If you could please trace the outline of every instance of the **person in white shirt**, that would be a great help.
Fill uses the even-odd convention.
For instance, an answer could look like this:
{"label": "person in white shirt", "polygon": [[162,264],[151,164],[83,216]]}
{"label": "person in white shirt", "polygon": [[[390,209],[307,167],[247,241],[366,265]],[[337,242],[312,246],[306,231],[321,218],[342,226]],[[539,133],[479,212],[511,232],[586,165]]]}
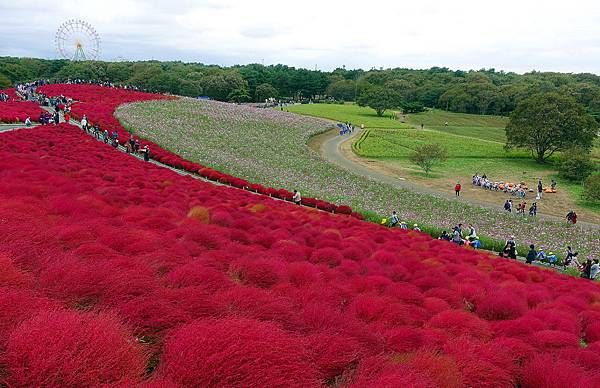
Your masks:
{"label": "person in white shirt", "polygon": [[591,266],[590,275],[590,280],[591,278],[593,281],[600,271],[600,266],[598,258],[593,260],[593,265]]}
{"label": "person in white shirt", "polygon": [[296,190],[294,190],[294,194],[292,198],[293,202],[297,204],[297,205],[301,205],[301,193]]}
{"label": "person in white shirt", "polygon": [[25,121],[25,125],[28,127],[31,126],[31,121],[30,117],[27,117]]}

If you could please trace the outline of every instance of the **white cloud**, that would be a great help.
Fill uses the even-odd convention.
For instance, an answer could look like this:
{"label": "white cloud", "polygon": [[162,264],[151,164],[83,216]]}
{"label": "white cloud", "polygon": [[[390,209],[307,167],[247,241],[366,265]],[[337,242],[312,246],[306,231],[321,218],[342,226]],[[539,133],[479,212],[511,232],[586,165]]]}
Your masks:
{"label": "white cloud", "polygon": [[348,68],[444,66],[463,69],[493,68],[514,71],[543,70],[600,72],[600,3],[589,0],[558,1],[510,0],[495,3],[470,0],[443,1],[439,0],[402,1],[382,0],[305,0],[301,2],[274,0],[239,1],[235,0],[105,0],[101,2],[72,0],[58,2],[46,0],[3,0],[0,4],[0,55],[21,55],[54,57],[53,38],[55,30],[65,18],[82,18],[91,23],[102,37],[104,59],[110,60],[119,56],[131,59],[169,59],[229,65],[250,62],[280,63],[311,68],[331,69],[344,65]]}

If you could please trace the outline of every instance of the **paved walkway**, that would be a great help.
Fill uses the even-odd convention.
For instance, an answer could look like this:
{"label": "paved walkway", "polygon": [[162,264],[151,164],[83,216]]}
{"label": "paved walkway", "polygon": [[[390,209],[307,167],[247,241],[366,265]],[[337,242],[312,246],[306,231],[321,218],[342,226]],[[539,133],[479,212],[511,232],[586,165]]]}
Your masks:
{"label": "paved walkway", "polygon": [[[328,161],[337,165],[355,174],[380,182],[385,183],[397,188],[406,189],[418,193],[430,195],[449,200],[460,201],[469,204],[478,206],[500,212],[504,211],[498,206],[485,202],[467,198],[463,196],[460,197],[414,184],[369,168],[346,157],[341,150],[342,144],[349,142],[360,136],[362,130],[358,129],[349,135],[338,135],[323,142],[321,146],[321,156]],[[543,220],[565,223],[564,218],[551,215],[542,214],[538,213],[537,218]],[[584,228],[595,229],[600,228],[596,224],[584,222],[578,222],[577,225]],[[332,131],[338,132],[334,128]]]}

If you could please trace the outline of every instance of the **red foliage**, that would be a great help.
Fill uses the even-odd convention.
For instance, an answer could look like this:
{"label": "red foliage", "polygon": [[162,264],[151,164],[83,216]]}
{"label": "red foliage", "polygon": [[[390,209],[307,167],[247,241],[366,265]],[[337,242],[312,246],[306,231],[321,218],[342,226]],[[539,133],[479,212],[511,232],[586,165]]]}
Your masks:
{"label": "red foliage", "polygon": [[301,341],[289,335],[273,324],[245,319],[222,319],[218,320],[200,320],[184,326],[175,331],[166,341],[160,364],[160,374],[183,386],[294,386],[309,387],[318,385],[317,372],[309,361],[310,355]]}
{"label": "red foliage", "polygon": [[140,349],[122,325],[112,316],[62,311],[49,311],[40,314],[25,322],[13,331],[8,341],[5,355],[1,358],[8,373],[7,381],[9,385],[46,387],[61,386],[99,386],[105,384],[118,384],[127,381],[138,381],[144,373],[145,361]]}
{"label": "red foliage", "polygon": [[[600,356],[598,294],[597,285],[434,241],[424,235],[389,229],[226,187],[218,187],[139,161],[93,140],[70,125],[38,126],[34,137],[25,130],[1,134],[0,154],[0,348],[4,384],[8,385],[138,385],[145,361],[132,338],[135,334],[158,368],[151,374],[151,385],[243,385],[434,386],[520,386],[552,386],[546,375],[557,372],[557,383],[569,378],[584,385],[597,375],[590,367]],[[541,375],[531,366],[536,354],[552,366]],[[93,347],[102,352],[98,367],[85,350]],[[554,370],[563,363],[577,372],[564,375]],[[20,361],[36,363],[31,369],[19,369]],[[581,335],[590,345],[583,350],[578,342]]]}

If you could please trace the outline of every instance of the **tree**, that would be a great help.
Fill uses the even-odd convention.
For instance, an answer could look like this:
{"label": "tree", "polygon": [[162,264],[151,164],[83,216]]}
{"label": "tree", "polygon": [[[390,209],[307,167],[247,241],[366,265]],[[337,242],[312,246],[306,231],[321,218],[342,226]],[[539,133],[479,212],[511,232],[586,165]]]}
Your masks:
{"label": "tree", "polygon": [[559,174],[566,179],[580,182],[586,179],[595,169],[595,164],[591,159],[591,155],[589,151],[576,146],[575,148],[569,149],[565,151],[561,154],[559,168]]}
{"label": "tree", "polygon": [[379,87],[372,87],[361,93],[357,99],[358,105],[362,107],[367,106],[375,110],[377,115],[381,117],[387,109],[397,108],[401,105],[400,97],[397,92],[383,87]]}
{"label": "tree", "polygon": [[543,163],[556,152],[577,146],[587,149],[591,147],[597,131],[597,125],[595,121],[585,110],[583,106],[579,104],[571,97],[552,92],[532,96],[520,103],[511,115],[506,130],[507,143],[506,148],[518,147],[530,150],[533,156],[538,162]]}
{"label": "tree", "polygon": [[9,79],[5,76],[1,74],[0,75],[0,89],[5,89],[11,87],[12,85]]}
{"label": "tree", "polygon": [[431,170],[435,164],[444,162],[447,158],[447,153],[446,149],[441,146],[437,144],[425,144],[416,148],[409,158],[411,162],[417,165],[422,168],[427,175]]}
{"label": "tree", "polygon": [[269,98],[274,98],[278,96],[278,91],[271,84],[267,83],[262,83],[256,87],[256,96],[257,102],[260,102],[265,100]]}
{"label": "tree", "polygon": [[241,103],[244,102],[249,102],[251,99],[246,89],[235,89],[230,92],[227,97],[227,100],[231,102]]}
{"label": "tree", "polygon": [[329,85],[326,91],[326,94],[332,97],[336,100],[343,101],[354,101],[357,87],[356,86],[356,82],[349,80],[339,80]]}

